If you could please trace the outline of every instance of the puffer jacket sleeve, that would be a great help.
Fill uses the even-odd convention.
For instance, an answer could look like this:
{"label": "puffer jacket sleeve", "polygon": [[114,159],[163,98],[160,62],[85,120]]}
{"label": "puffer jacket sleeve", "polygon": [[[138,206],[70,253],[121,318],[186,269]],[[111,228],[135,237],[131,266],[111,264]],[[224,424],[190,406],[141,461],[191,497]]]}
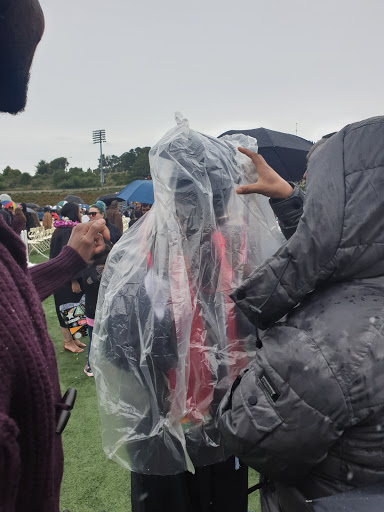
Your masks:
{"label": "puffer jacket sleeve", "polygon": [[337,441],[351,421],[348,400],[343,393],[342,388],[315,342],[310,339],[306,333],[295,328],[284,325],[280,325],[268,331],[262,341],[262,348],[258,349],[256,357],[239,376],[221,404],[219,414],[220,429],[227,448],[243,462],[268,477],[292,484],[297,484],[311,469],[325,458],[331,446]]}
{"label": "puffer jacket sleeve", "polygon": [[289,183],[293,187],[293,191],[291,195],[284,199],[271,199],[269,201],[274,213],[278,219],[279,225],[285,238],[288,240],[295,232],[303,212],[303,206],[305,194],[304,194],[303,190],[293,183]]}

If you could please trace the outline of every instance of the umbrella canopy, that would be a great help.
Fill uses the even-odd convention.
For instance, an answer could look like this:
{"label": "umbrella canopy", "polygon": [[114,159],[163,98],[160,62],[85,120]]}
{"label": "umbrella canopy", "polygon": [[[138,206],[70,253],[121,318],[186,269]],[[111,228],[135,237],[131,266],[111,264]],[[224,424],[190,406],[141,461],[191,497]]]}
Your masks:
{"label": "umbrella canopy", "polygon": [[41,207],[35,203],[26,203],[26,206],[30,208],[35,208],[37,209]]}
{"label": "umbrella canopy", "polygon": [[60,207],[60,208],[65,205],[68,201],[62,200],[63,201],[59,201],[56,206],[56,207]]}
{"label": "umbrella canopy", "polygon": [[64,199],[69,202],[73,202],[79,204],[83,204],[84,202],[84,200],[78,196],[73,195],[69,195],[64,198]]}
{"label": "umbrella canopy", "polygon": [[89,205],[85,204],[80,204],[79,206],[84,209],[88,209],[87,210],[89,209]]}
{"label": "umbrella canopy", "polygon": [[107,206],[110,205],[113,200],[118,200],[116,201],[122,202],[125,200],[115,194],[106,194],[108,195],[103,195],[97,198],[97,200],[100,200],[104,202]]}
{"label": "umbrella canopy", "polygon": [[1,201],[3,207],[6,208],[10,208],[8,207],[12,206],[14,210],[15,208],[19,206],[14,202],[12,201]]}
{"label": "umbrella canopy", "polygon": [[126,201],[131,201],[151,204],[155,203],[154,202],[153,182],[150,180],[135,180],[124,188],[118,195],[119,198]]}
{"label": "umbrella canopy", "polygon": [[36,213],[34,209],[27,207],[26,210],[28,213]]}
{"label": "umbrella canopy", "polygon": [[295,135],[279,132],[263,128],[246,130],[229,130],[218,137],[240,133],[256,138],[258,145],[258,151],[265,159],[270,166],[287,181],[300,181],[306,169],[306,155],[313,144],[312,142]]}
{"label": "umbrella canopy", "polygon": [[0,202],[7,201],[7,202],[11,201],[11,197],[7,194],[6,195],[5,193],[0,195]]}

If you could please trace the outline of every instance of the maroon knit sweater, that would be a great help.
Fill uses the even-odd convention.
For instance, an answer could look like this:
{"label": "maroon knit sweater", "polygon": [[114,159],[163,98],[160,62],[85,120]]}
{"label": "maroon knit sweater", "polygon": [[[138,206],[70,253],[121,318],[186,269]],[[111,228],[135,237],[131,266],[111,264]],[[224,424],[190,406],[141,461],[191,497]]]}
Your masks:
{"label": "maroon knit sweater", "polygon": [[71,279],[86,264],[74,249],[65,246],[59,257],[27,270],[25,247],[22,241],[0,218],[0,276],[1,290],[0,313],[0,512],[58,512],[60,487],[63,469],[63,459],[61,437],[55,433],[57,408],[61,398],[55,352],[48,334],[44,313],[40,301],[52,294],[55,289]]}

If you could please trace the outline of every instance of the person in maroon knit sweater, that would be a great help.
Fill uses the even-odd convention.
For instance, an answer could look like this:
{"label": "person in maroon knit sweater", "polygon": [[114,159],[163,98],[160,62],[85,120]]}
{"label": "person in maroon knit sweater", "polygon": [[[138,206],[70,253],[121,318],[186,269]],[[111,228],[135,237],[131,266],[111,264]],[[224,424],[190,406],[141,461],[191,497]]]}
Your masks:
{"label": "person in maroon knit sweater", "polygon": [[[57,257],[28,270],[25,245],[0,216],[0,281],[6,294],[0,304],[0,512],[59,512],[60,488],[63,470],[63,458],[61,435],[56,433],[58,422],[66,406],[62,402],[54,347],[49,337],[41,302],[85,267],[88,260],[104,248],[102,233],[105,226],[105,220],[99,220],[91,225],[80,224],[74,228],[70,240]],[[35,50],[44,30],[44,18],[38,0],[0,0],[0,112],[15,114],[24,109],[30,68]]]}
{"label": "person in maroon knit sweater", "polygon": [[56,433],[58,416],[63,407],[54,348],[49,336],[41,302],[86,266],[86,262],[95,254],[105,249],[101,233],[106,225],[103,219],[90,225],[82,224],[76,226],[68,243],[56,258],[28,269],[25,246],[21,239],[0,218],[0,281],[7,292],[7,299],[0,302],[0,373],[1,377],[0,398],[0,512],[28,511],[58,512],[60,486],[63,469],[63,459],[61,436]]}

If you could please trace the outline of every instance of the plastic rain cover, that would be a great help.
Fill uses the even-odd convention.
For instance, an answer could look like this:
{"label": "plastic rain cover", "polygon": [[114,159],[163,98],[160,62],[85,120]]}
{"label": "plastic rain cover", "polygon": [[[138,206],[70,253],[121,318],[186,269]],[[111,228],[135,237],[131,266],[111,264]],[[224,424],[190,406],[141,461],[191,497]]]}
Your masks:
{"label": "plastic rain cover", "polygon": [[267,199],[258,195],[238,196],[235,192],[237,185],[255,182],[255,170],[249,159],[236,150],[239,145],[257,151],[257,140],[243,135],[230,136],[219,140],[191,130],[187,121],[177,116],[177,126],[166,134],[150,151],[150,163],[154,189],[155,202],[151,210],[130,228],[113,249],[108,259],[101,282],[92,341],[91,366],[95,375],[102,428],[103,447],[108,457],[138,473],[168,475],[221,461],[226,458],[215,423],[215,415],[220,401],[236,376],[254,354],[255,328],[236,308],[228,294],[244,280],[252,270],[275,252],[282,243],[282,237]]}

